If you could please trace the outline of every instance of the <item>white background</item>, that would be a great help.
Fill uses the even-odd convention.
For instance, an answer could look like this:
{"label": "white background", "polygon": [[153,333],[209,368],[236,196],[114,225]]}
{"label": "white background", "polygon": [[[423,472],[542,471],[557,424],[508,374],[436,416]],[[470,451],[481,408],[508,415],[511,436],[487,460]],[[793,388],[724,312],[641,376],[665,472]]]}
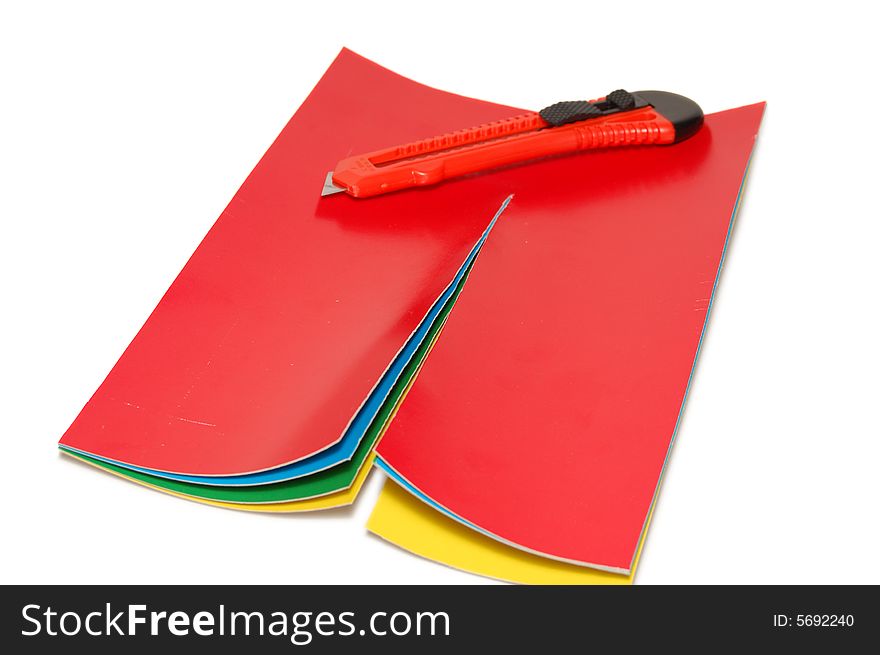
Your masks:
{"label": "white background", "polygon": [[479,583],[485,580],[419,559],[366,534],[363,526],[382,482],[375,472],[353,509],[308,516],[265,516],[218,510],[155,493],[59,457],[55,443],[105,376],[234,192],[343,45],[417,81],[459,93],[535,110],[560,99],[592,97],[617,87],[669,89],[693,97],[709,112],[763,100],[769,103],[701,357],[638,573],[637,583],[880,582],[877,548],[880,450],[878,419],[878,247],[878,54],[870,3],[737,2],[725,9],[706,2],[383,2],[150,2],[141,3],[3,2],[0,19],[0,429],[3,451],[0,582]]}

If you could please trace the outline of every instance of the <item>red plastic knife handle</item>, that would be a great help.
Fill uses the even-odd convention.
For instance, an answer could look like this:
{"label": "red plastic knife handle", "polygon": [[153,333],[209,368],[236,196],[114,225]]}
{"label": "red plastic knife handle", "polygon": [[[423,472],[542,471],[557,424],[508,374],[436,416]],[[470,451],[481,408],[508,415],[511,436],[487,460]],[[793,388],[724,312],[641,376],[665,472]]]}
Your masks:
{"label": "red plastic knife handle", "polygon": [[432,185],[448,179],[539,158],[601,148],[638,145],[669,144],[686,138],[696,131],[702,122],[702,112],[696,104],[684,97],[664,92],[648,91],[634,94],[643,105],[637,108],[551,127],[537,111],[411,143],[348,158],[339,162],[332,175],[332,183],[352,196],[362,198],[418,186]]}

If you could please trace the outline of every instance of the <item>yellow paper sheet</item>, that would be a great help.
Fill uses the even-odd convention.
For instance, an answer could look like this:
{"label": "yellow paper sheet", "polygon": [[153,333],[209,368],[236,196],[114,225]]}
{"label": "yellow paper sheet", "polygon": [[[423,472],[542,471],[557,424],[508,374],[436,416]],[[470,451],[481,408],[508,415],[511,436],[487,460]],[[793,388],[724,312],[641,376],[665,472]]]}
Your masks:
{"label": "yellow paper sheet", "polygon": [[275,513],[289,513],[322,510],[346,506],[352,504],[371,470],[375,456],[372,452],[365,460],[363,465],[349,488],[336,492],[313,498],[279,503],[255,504],[233,503],[200,498],[174,492],[164,488],[137,480],[103,468],[79,458],[72,452],[62,450],[63,453],[98,469],[134,483],[174,496],[188,500],[222,508],[254,512]]}
{"label": "yellow paper sheet", "polygon": [[536,555],[502,543],[462,524],[426,504],[391,480],[387,479],[367,524],[368,530],[388,541],[415,554],[464,571],[505,581],[528,584],[609,584],[626,585],[632,584],[648,525],[643,532],[631,573],[627,576],[565,563]]}

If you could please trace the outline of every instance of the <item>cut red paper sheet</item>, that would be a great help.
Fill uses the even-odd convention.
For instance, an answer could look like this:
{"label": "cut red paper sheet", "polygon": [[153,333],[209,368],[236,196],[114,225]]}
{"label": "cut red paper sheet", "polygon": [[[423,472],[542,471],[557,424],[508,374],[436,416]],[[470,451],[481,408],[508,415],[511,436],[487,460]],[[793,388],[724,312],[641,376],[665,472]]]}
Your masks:
{"label": "cut red paper sheet", "polygon": [[515,197],[494,229],[432,355],[378,448],[379,457],[404,479],[457,518],[505,542],[548,557],[617,572],[629,572],[667,458],[696,357],[742,183],[763,112],[763,103],[707,116],[704,129],[689,141],[670,147],[619,150],[551,160],[494,174]]}
{"label": "cut red paper sheet", "polygon": [[63,445],[122,463],[165,472],[199,475],[233,475],[266,470],[306,458],[336,443],[368,394],[434,301],[451,280],[507,195],[493,178],[468,180],[424,193],[397,194],[362,202],[343,196],[322,199],[317,195],[327,170],[345,153],[365,151],[511,115],[511,108],[464,99],[408,81],[348,51],[343,51],[238,191],[120,359],[61,440]]}

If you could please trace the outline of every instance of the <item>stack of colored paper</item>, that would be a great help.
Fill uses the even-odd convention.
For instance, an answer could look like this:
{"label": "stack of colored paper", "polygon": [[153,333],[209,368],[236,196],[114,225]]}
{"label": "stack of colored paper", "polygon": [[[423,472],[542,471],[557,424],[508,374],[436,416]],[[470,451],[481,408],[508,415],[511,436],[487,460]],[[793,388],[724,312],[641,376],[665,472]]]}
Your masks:
{"label": "stack of colored paper", "polygon": [[518,110],[424,88],[344,50],[238,192],[106,379],[60,442],[65,453],[142,484],[209,504],[259,511],[311,510],[351,503],[378,453],[378,463],[390,476],[368,528],[410,551],[476,573],[522,582],[628,582],[633,573],[693,367],[763,107],[755,105],[708,116],[704,128],[692,139],[671,147],[633,148],[548,160],[424,189],[358,200],[343,195],[318,198],[323,177],[341,157],[511,116]]}

